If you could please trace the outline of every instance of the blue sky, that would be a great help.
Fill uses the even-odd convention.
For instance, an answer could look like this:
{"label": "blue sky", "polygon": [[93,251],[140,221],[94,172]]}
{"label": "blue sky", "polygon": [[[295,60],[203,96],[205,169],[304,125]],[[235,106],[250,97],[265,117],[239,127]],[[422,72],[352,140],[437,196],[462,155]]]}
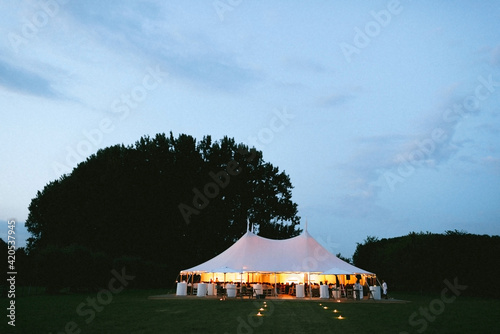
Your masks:
{"label": "blue sky", "polygon": [[376,1],[335,2],[263,1],[92,1],[44,0],[0,3],[0,93],[2,146],[0,220],[16,219],[22,232],[31,199],[49,182],[62,176],[99,149],[116,144],[132,144],[142,136],[165,132],[186,133],[199,139],[208,134],[217,140],[227,135],[262,150],[266,159],[289,174],[302,221],[308,220],[308,231],[333,252],[349,256],[368,235],[383,238],[399,236],[412,231],[442,232],[456,229],[479,234],[500,234],[500,9],[498,2]]}

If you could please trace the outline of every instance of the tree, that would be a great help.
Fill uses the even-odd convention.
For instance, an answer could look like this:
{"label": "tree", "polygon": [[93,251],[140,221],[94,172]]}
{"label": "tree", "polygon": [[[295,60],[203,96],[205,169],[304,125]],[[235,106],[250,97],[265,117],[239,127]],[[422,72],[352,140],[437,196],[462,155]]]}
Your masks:
{"label": "tree", "polygon": [[500,296],[499,291],[484,289],[484,285],[478,281],[478,276],[488,278],[498,277],[500,272],[497,266],[492,265],[492,259],[500,258],[500,236],[475,235],[462,231],[447,231],[443,234],[412,232],[405,236],[395,238],[379,240],[373,237],[368,237],[362,245],[358,243],[353,258],[355,265],[376,273],[379,277],[389,281],[392,290],[441,291],[446,285],[445,280],[451,281],[458,280],[462,286],[467,286],[464,294],[477,295]]}
{"label": "tree", "polygon": [[352,262],[351,258],[349,258],[342,256],[342,255],[340,252],[336,254],[336,257],[348,263],[352,264]]}
{"label": "tree", "polygon": [[144,261],[168,266],[171,275],[182,269],[213,257],[227,248],[246,232],[247,219],[258,228],[260,235],[276,239],[293,237],[301,232],[298,228],[297,204],[291,201],[292,186],[289,176],[270,163],[263,160],[262,152],[235,143],[234,139],[226,137],[214,142],[208,135],[199,142],[189,135],[182,134],[175,138],[171,135],[158,134],[153,138],[144,136],[131,146],[117,145],[100,150],[76,167],[72,172],[46,185],[31,202],[26,225],[32,236],[28,241],[28,251],[35,252],[49,248],[53,254],[59,254],[52,248],[65,249],[70,246],[79,245],[92,254],[102,252],[112,258],[140,258]]}

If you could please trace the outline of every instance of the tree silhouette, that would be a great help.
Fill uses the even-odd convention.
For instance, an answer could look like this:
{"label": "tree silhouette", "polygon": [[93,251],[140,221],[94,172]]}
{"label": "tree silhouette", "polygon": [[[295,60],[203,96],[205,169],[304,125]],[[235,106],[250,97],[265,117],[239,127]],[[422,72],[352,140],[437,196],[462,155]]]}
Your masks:
{"label": "tree silhouette", "polygon": [[494,265],[494,259],[500,258],[500,236],[476,235],[461,231],[454,230],[439,234],[427,232],[412,232],[405,236],[379,240],[374,237],[368,237],[362,245],[358,243],[353,258],[355,265],[376,273],[381,278],[389,282],[392,290],[421,291],[440,291],[445,287],[444,280],[452,281],[456,279],[468,288],[463,293],[472,295],[476,294],[499,297],[499,292],[494,289],[485,289],[483,282],[479,278],[488,279],[498,277],[500,273],[498,266]]}
{"label": "tree silhouette", "polygon": [[288,175],[264,160],[261,152],[236,143],[233,139],[226,137],[214,142],[208,135],[199,142],[189,135],[182,134],[175,138],[171,135],[158,134],[153,138],[144,136],[131,146],[117,145],[100,150],[76,167],[72,172],[46,185],[31,202],[26,225],[32,236],[28,241],[27,251],[46,255],[63,256],[67,264],[72,254],[85,254],[85,259],[92,259],[97,254],[104,254],[112,259],[122,258],[135,259],[166,267],[170,275],[176,274],[179,270],[206,260],[220,253],[245,233],[248,219],[258,227],[260,235],[276,239],[289,238],[301,232],[298,228],[297,204],[291,201],[292,185]]}

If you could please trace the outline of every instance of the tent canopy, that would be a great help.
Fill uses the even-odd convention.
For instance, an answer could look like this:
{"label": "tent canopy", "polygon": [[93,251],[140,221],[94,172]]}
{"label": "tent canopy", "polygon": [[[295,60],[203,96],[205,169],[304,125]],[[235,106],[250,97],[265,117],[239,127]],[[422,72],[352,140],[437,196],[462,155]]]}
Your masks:
{"label": "tent canopy", "polygon": [[239,273],[250,272],[289,273],[305,272],[321,274],[328,271],[332,274],[374,274],[365,270],[356,267],[338,258],[327,250],[320,244],[306,230],[300,235],[289,239],[279,240],[267,239],[248,231],[235,243],[221,254],[199,265],[180,271],[184,273],[194,272],[201,273],[215,272],[215,268],[227,268]]}
{"label": "tent canopy", "polygon": [[326,271],[321,273],[323,275],[353,275],[358,273],[359,272],[351,271],[335,267],[334,268],[330,268],[330,269]]}

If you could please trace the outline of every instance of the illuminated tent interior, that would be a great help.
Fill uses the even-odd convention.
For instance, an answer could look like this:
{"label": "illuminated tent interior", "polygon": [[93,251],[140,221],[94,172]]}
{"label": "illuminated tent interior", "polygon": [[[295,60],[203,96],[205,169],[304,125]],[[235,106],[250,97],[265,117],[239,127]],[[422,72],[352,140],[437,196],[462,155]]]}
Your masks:
{"label": "illuminated tent interior", "polygon": [[[201,282],[220,282],[279,283],[293,283],[297,284],[326,282],[330,283],[349,284],[355,283],[356,275],[361,275],[363,285],[367,277],[373,277],[375,274],[356,267],[340,259],[326,249],[320,244],[308,233],[306,228],[299,236],[282,240],[275,240],[262,237],[255,234],[251,231],[247,231],[239,240],[226,250],[217,256],[201,264],[181,271],[181,275],[201,275]],[[337,278],[341,282],[336,282]]]}

